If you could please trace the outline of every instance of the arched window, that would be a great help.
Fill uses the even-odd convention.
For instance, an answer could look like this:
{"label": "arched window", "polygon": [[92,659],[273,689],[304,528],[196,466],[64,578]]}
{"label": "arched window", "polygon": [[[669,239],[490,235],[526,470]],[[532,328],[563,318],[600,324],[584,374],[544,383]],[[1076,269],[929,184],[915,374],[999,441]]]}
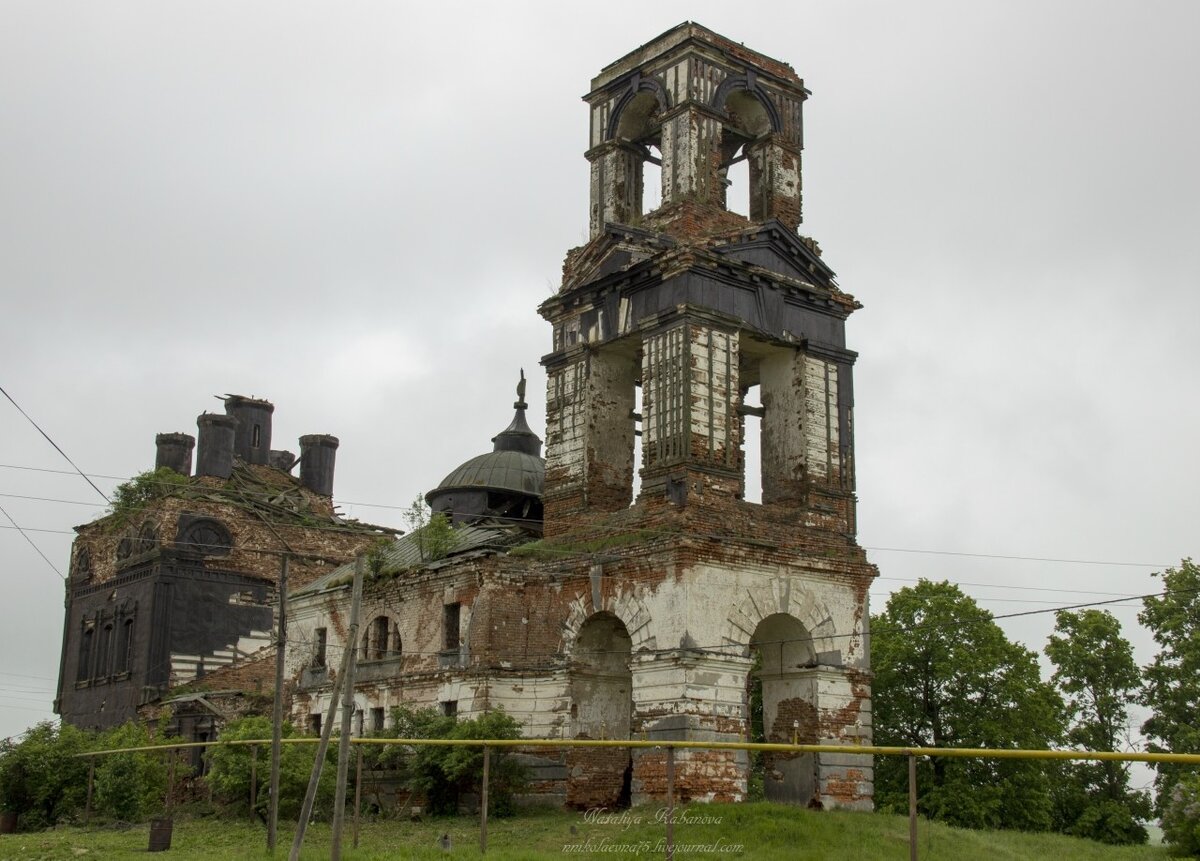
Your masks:
{"label": "arched window", "polygon": [[228,530],[223,524],[216,520],[207,518],[181,518],[180,536],[177,542],[185,549],[205,556],[224,556],[230,553],[232,546],[232,539]]}
{"label": "arched window", "polygon": [[150,521],[146,521],[140,528],[135,541],[133,550],[134,554],[141,554],[149,552],[157,547],[158,543],[158,532],[154,523]]}
{"label": "arched window", "polygon": [[73,566],[73,573],[76,579],[83,581],[90,580],[93,574],[90,551],[86,548],[80,548],[76,553]]}
{"label": "arched window", "polygon": [[115,659],[114,674],[128,673],[132,665],[133,631],[134,618],[128,618],[121,624]]}
{"label": "arched window", "polygon": [[104,625],[101,631],[97,652],[96,666],[94,675],[98,678],[105,678],[109,675],[111,651],[113,634],[113,626],[111,622]]}
{"label": "arched window", "polygon": [[91,664],[94,645],[95,628],[93,623],[85,623],[80,642],[80,650],[76,678],[77,682],[86,682],[92,678],[92,668]]}
{"label": "arched window", "polygon": [[387,615],[379,615],[373,619],[366,628],[361,641],[360,660],[366,661],[381,660],[386,658],[398,656],[400,652],[400,642],[398,628]]}

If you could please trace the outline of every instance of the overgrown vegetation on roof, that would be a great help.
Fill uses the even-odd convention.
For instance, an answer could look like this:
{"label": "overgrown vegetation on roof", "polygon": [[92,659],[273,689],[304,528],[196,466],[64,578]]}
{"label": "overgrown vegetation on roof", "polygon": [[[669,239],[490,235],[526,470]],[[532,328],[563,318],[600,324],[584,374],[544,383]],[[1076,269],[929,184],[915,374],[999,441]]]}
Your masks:
{"label": "overgrown vegetation on roof", "polygon": [[459,536],[455,531],[449,518],[443,512],[431,513],[422,495],[418,494],[404,515],[409,527],[409,532],[416,546],[422,562],[437,561],[449,555],[457,546]]}
{"label": "overgrown vegetation on roof", "polygon": [[114,489],[109,511],[115,525],[122,525],[153,500],[170,496],[189,483],[189,478],[167,467],[161,467],[154,470],[146,471],[119,485]]}

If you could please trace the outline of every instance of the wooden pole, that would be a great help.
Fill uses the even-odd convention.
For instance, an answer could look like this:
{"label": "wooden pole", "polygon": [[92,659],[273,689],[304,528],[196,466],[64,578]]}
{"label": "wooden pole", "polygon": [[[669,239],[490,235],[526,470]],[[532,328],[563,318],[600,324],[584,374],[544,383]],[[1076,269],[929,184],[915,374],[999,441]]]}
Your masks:
{"label": "wooden pole", "polygon": [[84,817],[84,827],[87,828],[89,824],[92,804],[94,782],[95,760],[95,755],[89,757],[88,781]]}
{"label": "wooden pole", "polygon": [[276,641],[275,685],[272,724],[272,738],[269,789],[268,833],[267,838],[268,850],[272,852],[276,849],[279,805],[279,791],[283,713],[283,702],[286,644],[286,614],[287,586],[289,559],[286,554],[281,559],[278,590],[279,600]]}
{"label": "wooden pole", "polygon": [[488,797],[488,793],[490,770],[490,748],[486,743],[483,747],[483,773],[481,793],[480,847],[482,855],[487,853]]}
{"label": "wooden pole", "polygon": [[916,757],[909,754],[908,761],[909,818],[909,827],[910,861],[917,861],[917,812],[916,769]]}
{"label": "wooden pole", "polygon": [[168,753],[168,781],[166,799],[166,814],[169,818],[172,813],[174,796],[175,784],[176,750],[170,750]]}
{"label": "wooden pole", "polygon": [[332,828],[331,861],[341,861],[341,845],[345,814],[345,806],[352,723],[354,711],[354,678],[356,667],[356,645],[358,641],[359,618],[365,566],[365,557],[361,555],[356,559],[353,584],[347,645],[350,657],[347,662],[346,679],[342,691],[342,707]]}
{"label": "wooden pole", "polygon": [[257,798],[257,745],[250,745],[251,760],[250,777],[250,787],[249,791],[250,801],[250,813],[251,819],[253,819],[256,806]]}
{"label": "wooden pole", "polygon": [[673,826],[674,810],[674,802],[675,760],[673,746],[668,746],[666,750],[666,774],[667,796],[666,839],[666,861],[674,861],[674,830]]}
{"label": "wooden pole", "polygon": [[300,854],[308,822],[311,817],[319,781],[330,739],[333,723],[337,713],[338,701],[352,652],[352,646],[348,645],[344,650],[342,663],[331,692],[330,704],[322,730],[317,752],[289,856],[289,861],[299,861]]}
{"label": "wooden pole", "polygon": [[355,794],[353,826],[353,847],[357,849],[359,844],[361,799],[363,756],[363,752],[361,746],[357,751],[356,763]]}

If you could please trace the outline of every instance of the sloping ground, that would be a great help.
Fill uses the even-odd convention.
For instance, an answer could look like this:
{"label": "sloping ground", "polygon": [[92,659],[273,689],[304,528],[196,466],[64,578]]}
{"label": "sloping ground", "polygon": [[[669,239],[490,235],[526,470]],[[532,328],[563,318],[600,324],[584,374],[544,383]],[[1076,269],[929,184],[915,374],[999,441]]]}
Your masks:
{"label": "sloping ground", "polygon": [[[907,820],[901,817],[866,814],[814,812],[764,803],[740,805],[696,805],[676,810],[676,858],[809,859],[816,861],[872,861],[876,859],[908,860]],[[654,808],[640,808],[605,817],[558,810],[531,811],[517,818],[489,821],[489,858],[505,861],[565,858],[647,859],[664,857],[664,826]],[[962,859],[1053,859],[1059,861],[1138,861],[1169,858],[1163,847],[1115,847],[1054,835],[966,831],[920,822],[919,857],[925,861],[958,861]],[[470,817],[413,821],[363,822],[359,849],[350,848],[351,825],[347,823],[343,857],[348,860],[480,858],[478,823]],[[148,825],[124,830],[71,828],[42,833],[0,836],[0,858],[57,859],[146,859]],[[172,849],[164,858],[192,861],[203,859],[268,859],[263,826],[242,821],[176,818]],[[303,859],[329,858],[329,824],[310,826]],[[292,825],[281,823],[278,857],[285,857],[292,837]],[[442,834],[449,835],[452,848],[448,854],[439,847]]]}

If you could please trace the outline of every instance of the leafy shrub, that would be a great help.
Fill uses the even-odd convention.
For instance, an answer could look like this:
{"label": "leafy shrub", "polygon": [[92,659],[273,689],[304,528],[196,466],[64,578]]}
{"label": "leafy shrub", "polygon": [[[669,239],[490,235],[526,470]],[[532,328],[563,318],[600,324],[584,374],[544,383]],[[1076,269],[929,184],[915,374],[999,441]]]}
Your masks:
{"label": "leafy shrub", "polygon": [[152,500],[168,496],[178,488],[189,484],[189,478],[166,467],[160,467],[154,470],[143,472],[114,488],[109,512],[114,516],[114,523],[121,524]]}
{"label": "leafy shrub", "polygon": [[1183,776],[1172,788],[1165,806],[1161,822],[1165,839],[1171,846],[1172,854],[1200,857],[1200,775]]}
{"label": "leafy shrub", "polygon": [[[427,811],[436,815],[456,814],[462,794],[478,794],[482,788],[483,754],[481,747],[455,746],[418,746],[413,748],[384,748],[375,754],[374,766],[394,769],[410,790],[425,796]],[[395,725],[385,733],[388,737],[422,739],[515,739],[521,737],[520,724],[502,710],[495,710],[469,720],[461,720],[427,709],[398,708],[393,711]],[[527,788],[528,770],[514,758],[507,748],[493,748],[490,753],[489,776],[489,814],[500,817],[512,815],[515,811],[515,796]]]}
{"label": "leafy shrub", "polygon": [[50,722],[42,722],[30,729],[18,740],[6,739],[0,743],[0,808],[20,815],[20,827],[24,830],[34,830],[52,826],[71,817],[85,803],[88,767],[85,760],[74,756],[90,748],[91,740],[88,734],[70,725],[59,726]]}
{"label": "leafy shrub", "polygon": [[[231,812],[243,815],[249,813],[252,747],[248,745],[217,745],[210,750],[211,767],[207,778],[217,799]],[[317,749],[315,744],[284,744],[281,750],[280,775],[280,819],[297,819],[301,810]],[[272,734],[271,719],[263,716],[251,716],[231,721],[221,732],[222,741],[245,739],[269,739]],[[331,745],[327,753],[314,806],[314,813],[325,815],[331,811],[336,779],[336,747]],[[265,817],[269,804],[270,760],[270,744],[256,745],[257,811]],[[282,733],[284,738],[295,737],[296,731],[292,724],[285,722]]]}
{"label": "leafy shrub", "polygon": [[[143,751],[131,753],[111,754],[96,758],[93,803],[95,813],[102,818],[128,822],[142,821],[163,809],[166,797],[168,768],[166,752]],[[150,746],[156,743],[167,744],[168,739],[153,739],[145,725],[132,721],[93,736],[92,748],[102,750]],[[175,775],[177,781],[185,776],[184,770],[177,765]]]}

